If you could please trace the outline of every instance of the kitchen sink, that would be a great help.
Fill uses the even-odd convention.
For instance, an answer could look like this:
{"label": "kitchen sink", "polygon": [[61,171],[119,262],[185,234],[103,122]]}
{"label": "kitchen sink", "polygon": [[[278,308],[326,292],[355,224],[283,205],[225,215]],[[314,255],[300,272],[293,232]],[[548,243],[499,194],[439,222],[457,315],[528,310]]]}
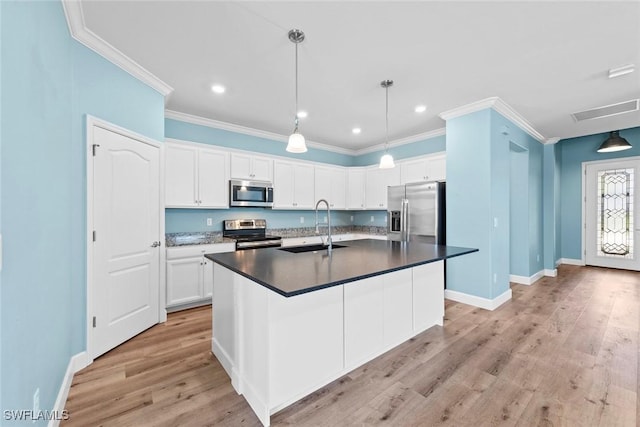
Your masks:
{"label": "kitchen sink", "polygon": [[[328,245],[316,244],[314,245],[295,246],[280,248],[279,250],[288,252],[293,253],[298,253],[313,252],[325,250],[328,248]],[[337,244],[333,244],[331,248],[336,249],[345,247],[347,246]]]}

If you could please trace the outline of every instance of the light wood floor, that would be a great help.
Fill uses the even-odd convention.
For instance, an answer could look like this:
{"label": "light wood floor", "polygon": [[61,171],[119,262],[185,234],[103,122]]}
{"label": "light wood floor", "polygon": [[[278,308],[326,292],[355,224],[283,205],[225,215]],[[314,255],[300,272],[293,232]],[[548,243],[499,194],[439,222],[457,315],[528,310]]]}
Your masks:
{"label": "light wood floor", "polygon": [[[272,416],[272,425],[319,426],[384,425],[399,426],[479,426],[502,425],[527,426],[636,426],[639,420],[639,373],[640,273],[587,267],[561,266],[558,278],[545,278],[530,286],[512,284],[513,299],[493,312],[447,301],[445,327],[435,327]],[[96,360],[93,364],[75,375],[66,407],[71,418],[61,426],[259,426],[259,422],[242,397],[236,394],[221,366],[210,353],[211,309],[202,308],[171,314],[166,324],[156,326]]]}

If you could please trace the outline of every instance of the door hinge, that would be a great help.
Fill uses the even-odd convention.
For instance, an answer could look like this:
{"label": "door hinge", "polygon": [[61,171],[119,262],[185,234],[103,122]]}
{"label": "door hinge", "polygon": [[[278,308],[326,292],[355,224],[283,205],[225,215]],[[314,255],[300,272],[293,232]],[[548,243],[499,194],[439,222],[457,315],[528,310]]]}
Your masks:
{"label": "door hinge", "polygon": [[93,316],[92,323],[93,327],[95,328],[97,324],[96,317],[97,316]]}
{"label": "door hinge", "polygon": [[96,232],[95,229],[92,233],[92,238],[94,243],[96,240]]}
{"label": "door hinge", "polygon": [[96,147],[98,147],[101,145],[97,144],[93,144],[92,147],[92,154],[95,158],[96,152]]}

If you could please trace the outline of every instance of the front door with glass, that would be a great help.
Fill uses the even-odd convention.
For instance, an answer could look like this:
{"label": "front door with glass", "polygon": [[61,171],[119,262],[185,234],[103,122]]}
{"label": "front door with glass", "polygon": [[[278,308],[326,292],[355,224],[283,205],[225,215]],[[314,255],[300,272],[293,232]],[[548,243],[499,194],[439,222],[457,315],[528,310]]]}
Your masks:
{"label": "front door with glass", "polygon": [[591,163],[586,165],[585,196],[585,261],[587,265],[634,270],[640,270],[640,258],[635,247],[640,226],[635,205],[636,198],[634,192],[637,187],[638,173],[640,169],[640,160],[628,160]]}

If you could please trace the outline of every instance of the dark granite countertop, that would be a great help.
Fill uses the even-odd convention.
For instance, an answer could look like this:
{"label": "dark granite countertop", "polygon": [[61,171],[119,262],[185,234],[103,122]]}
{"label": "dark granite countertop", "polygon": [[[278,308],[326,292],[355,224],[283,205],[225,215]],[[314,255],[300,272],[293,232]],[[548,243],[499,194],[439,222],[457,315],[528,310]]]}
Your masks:
{"label": "dark granite countertop", "polygon": [[370,239],[340,242],[345,247],[334,249],[332,255],[328,257],[326,249],[318,252],[292,253],[273,248],[239,251],[231,253],[210,254],[204,255],[209,259],[270,289],[284,296],[289,297],[333,286],[419,265],[467,254],[479,251],[475,249],[408,242],[400,242]]}

